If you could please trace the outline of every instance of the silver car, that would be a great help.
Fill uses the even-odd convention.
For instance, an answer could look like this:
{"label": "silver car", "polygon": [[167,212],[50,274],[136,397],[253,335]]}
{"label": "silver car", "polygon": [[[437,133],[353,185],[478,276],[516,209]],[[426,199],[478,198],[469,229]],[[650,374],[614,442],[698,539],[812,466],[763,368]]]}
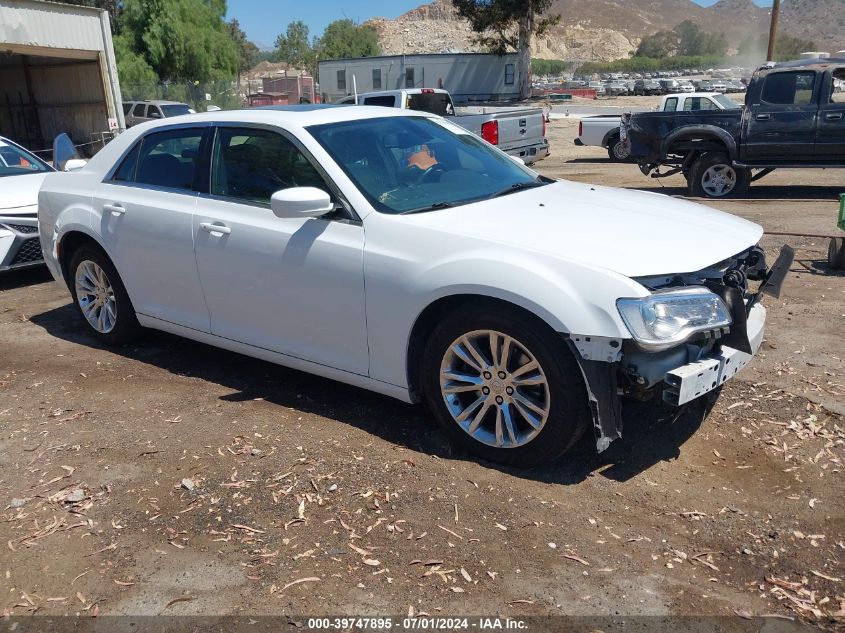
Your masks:
{"label": "silver car", "polygon": [[151,100],[147,101],[132,101],[123,103],[124,116],[127,128],[143,122],[187,114],[195,112],[187,104],[179,102],[159,100]]}

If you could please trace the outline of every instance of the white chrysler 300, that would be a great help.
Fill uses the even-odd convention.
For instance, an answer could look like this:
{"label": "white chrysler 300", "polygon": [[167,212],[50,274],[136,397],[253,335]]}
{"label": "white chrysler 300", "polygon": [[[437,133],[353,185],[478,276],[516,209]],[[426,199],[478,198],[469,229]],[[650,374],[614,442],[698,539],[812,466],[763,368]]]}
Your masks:
{"label": "white chrysler 300", "polygon": [[134,127],[113,141],[78,172],[48,174],[39,196],[39,227],[45,258],[56,280],[64,280],[92,333],[105,343],[123,343],[147,326],[410,401],[425,400],[453,439],[481,457],[504,464],[527,466],[559,456],[592,426],[600,451],[621,434],[619,394],[643,398],[657,392],[677,406],[714,390],[749,361],[761,343],[765,314],[756,280],[776,293],[790,259],[786,249],[768,272],[759,246],[761,227],[736,217],[664,196],[546,179],[449,121],[427,114],[374,107],[297,106],[183,116]]}

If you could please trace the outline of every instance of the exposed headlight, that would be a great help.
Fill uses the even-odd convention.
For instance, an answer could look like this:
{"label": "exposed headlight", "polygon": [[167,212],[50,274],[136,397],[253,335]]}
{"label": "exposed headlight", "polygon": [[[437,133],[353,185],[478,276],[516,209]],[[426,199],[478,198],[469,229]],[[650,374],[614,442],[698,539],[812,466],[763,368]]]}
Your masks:
{"label": "exposed headlight", "polygon": [[617,307],[623,320],[637,343],[643,348],[654,351],[666,349],[683,342],[695,333],[728,326],[733,322],[728,309],[721,297],[702,287],[689,287],[682,289],[655,293],[643,298],[617,300]]}

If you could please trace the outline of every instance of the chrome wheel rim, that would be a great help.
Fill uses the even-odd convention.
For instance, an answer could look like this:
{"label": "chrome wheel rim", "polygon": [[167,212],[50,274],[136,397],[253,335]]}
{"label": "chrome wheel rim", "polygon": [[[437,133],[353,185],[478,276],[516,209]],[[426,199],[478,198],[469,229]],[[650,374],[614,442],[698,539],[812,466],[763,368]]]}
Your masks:
{"label": "chrome wheel rim", "polygon": [[718,164],[710,167],[706,170],[702,176],[702,189],[709,195],[715,197],[721,197],[730,193],[735,188],[737,177],[736,172],[732,166],[725,164]]}
{"label": "chrome wheel rim", "polygon": [[444,403],[455,423],[475,440],[495,448],[516,448],[528,444],[542,431],[548,419],[550,410],[550,390],[544,370],[533,354],[513,337],[494,330],[477,330],[465,334],[454,341],[446,351],[441,362],[439,382]]}
{"label": "chrome wheel rim", "polygon": [[613,147],[613,153],[616,159],[622,161],[628,159],[630,155],[630,146],[618,140]]}
{"label": "chrome wheel rim", "polygon": [[75,278],[75,286],[77,297],[77,301],[83,315],[91,327],[100,333],[106,334],[113,330],[116,323],[116,303],[113,288],[104,270],[95,262],[88,260],[83,260],[77,268]]}

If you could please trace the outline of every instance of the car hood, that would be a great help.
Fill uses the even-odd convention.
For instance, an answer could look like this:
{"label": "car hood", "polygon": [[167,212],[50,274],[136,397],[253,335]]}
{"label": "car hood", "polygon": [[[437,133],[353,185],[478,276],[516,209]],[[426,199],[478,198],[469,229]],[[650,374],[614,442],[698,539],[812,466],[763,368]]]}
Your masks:
{"label": "car hood", "polygon": [[[23,212],[23,207],[30,207],[37,204],[39,190],[44,179],[48,172],[26,174],[0,177],[0,215],[14,215],[16,211]],[[32,210],[26,209],[27,214]]]}
{"label": "car hood", "polygon": [[695,272],[742,252],[758,242],[764,232],[758,224],[704,206],[660,194],[558,181],[552,184],[454,208],[407,216],[433,229],[466,235],[468,240],[478,239],[506,244],[528,251],[542,252],[587,265],[611,270],[629,277]]}

